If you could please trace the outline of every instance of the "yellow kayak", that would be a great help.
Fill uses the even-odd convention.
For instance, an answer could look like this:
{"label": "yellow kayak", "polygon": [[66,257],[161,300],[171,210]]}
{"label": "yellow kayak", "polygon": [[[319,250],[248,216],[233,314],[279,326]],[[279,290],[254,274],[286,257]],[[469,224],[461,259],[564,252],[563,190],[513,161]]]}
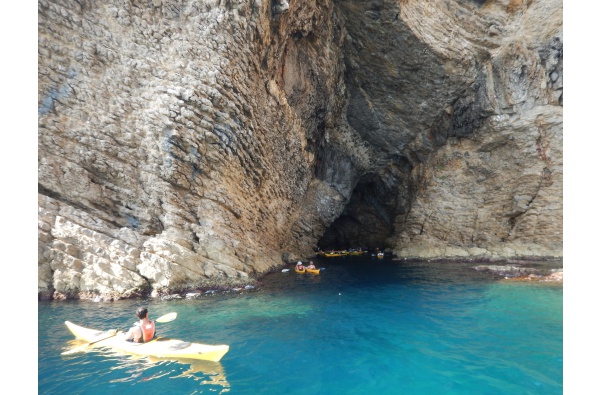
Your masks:
{"label": "yellow kayak", "polygon": [[101,331],[84,327],[74,324],[69,321],[64,321],[68,328],[76,338],[91,343],[90,346],[95,347],[108,347],[120,351],[131,354],[147,356],[152,356],[160,358],[182,358],[198,360],[204,360],[218,362],[229,350],[229,345],[209,345],[197,343],[193,343],[169,338],[159,337],[145,343],[135,343],[128,341],[122,339],[123,332],[118,332],[114,330],[108,331]]}
{"label": "yellow kayak", "polygon": [[300,273],[301,274],[305,273],[305,270],[307,269],[302,269],[300,270],[296,268],[295,269],[296,273]]}
{"label": "yellow kayak", "polygon": [[305,269],[307,273],[318,274],[320,273],[320,269],[309,269],[307,268]]}
{"label": "yellow kayak", "polygon": [[345,251],[340,251],[342,252],[333,252],[325,253],[324,256],[327,257],[338,257],[347,256],[349,253]]}

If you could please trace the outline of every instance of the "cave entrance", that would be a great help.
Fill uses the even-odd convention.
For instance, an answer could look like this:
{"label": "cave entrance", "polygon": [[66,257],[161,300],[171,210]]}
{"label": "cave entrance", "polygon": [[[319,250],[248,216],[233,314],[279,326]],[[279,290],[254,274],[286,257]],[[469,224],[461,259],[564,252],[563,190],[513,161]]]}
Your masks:
{"label": "cave entrance", "polygon": [[[316,245],[322,250],[340,250],[354,248],[360,248],[372,250],[376,248],[384,249],[392,246],[389,238],[397,231],[396,227],[403,224],[403,219],[408,211],[411,199],[410,176],[411,166],[403,161],[396,161],[376,172],[367,173],[360,178],[355,187],[350,200],[341,214],[326,230]],[[401,221],[396,220],[401,217]]]}

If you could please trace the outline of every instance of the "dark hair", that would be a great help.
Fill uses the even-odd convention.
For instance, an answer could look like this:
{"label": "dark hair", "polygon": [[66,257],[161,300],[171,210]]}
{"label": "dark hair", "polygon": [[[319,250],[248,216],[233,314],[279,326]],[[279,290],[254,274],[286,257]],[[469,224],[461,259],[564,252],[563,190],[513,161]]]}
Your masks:
{"label": "dark hair", "polygon": [[146,307],[139,307],[136,312],[136,316],[140,319],[146,318],[148,311]]}

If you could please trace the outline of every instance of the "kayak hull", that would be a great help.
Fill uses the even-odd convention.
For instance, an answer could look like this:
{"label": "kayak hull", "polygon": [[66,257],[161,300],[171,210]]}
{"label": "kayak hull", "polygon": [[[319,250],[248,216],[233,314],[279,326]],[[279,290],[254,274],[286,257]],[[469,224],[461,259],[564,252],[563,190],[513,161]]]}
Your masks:
{"label": "kayak hull", "polygon": [[320,273],[320,269],[309,269],[307,268],[305,269],[307,273],[315,274],[319,274]]}
{"label": "kayak hull", "polygon": [[306,269],[298,270],[300,269],[295,269],[296,274],[297,273],[304,274]]}
{"label": "kayak hull", "polygon": [[204,344],[187,342],[175,339],[159,337],[145,343],[134,343],[123,339],[123,332],[107,331],[101,331],[80,326],[68,321],[64,321],[68,328],[76,338],[90,343],[94,347],[107,347],[130,354],[163,358],[182,358],[218,362],[229,350],[229,345],[208,345]]}

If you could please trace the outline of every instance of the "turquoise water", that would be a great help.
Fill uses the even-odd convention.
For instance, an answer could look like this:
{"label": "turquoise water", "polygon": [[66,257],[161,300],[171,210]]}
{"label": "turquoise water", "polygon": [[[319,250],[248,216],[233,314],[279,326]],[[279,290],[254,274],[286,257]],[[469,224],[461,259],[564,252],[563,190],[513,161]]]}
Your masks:
{"label": "turquoise water", "polygon": [[[38,302],[38,390],[39,394],[306,394],[563,394],[563,288],[555,285],[505,282],[470,268],[474,264],[411,264],[371,258],[346,257],[315,260],[317,266],[326,268],[318,275],[276,272],[262,279],[263,285],[259,290],[190,300],[159,301],[145,300],[98,303],[87,301]],[[73,345],[73,338],[64,324],[65,320],[97,329],[128,328],[135,320],[134,312],[139,304],[146,304],[154,318],[172,311],[178,312],[178,318],[171,323],[157,324],[161,335],[184,340],[212,344],[229,344],[232,348],[219,363],[210,362],[160,361],[116,355],[107,349],[64,356],[59,354]]]}

